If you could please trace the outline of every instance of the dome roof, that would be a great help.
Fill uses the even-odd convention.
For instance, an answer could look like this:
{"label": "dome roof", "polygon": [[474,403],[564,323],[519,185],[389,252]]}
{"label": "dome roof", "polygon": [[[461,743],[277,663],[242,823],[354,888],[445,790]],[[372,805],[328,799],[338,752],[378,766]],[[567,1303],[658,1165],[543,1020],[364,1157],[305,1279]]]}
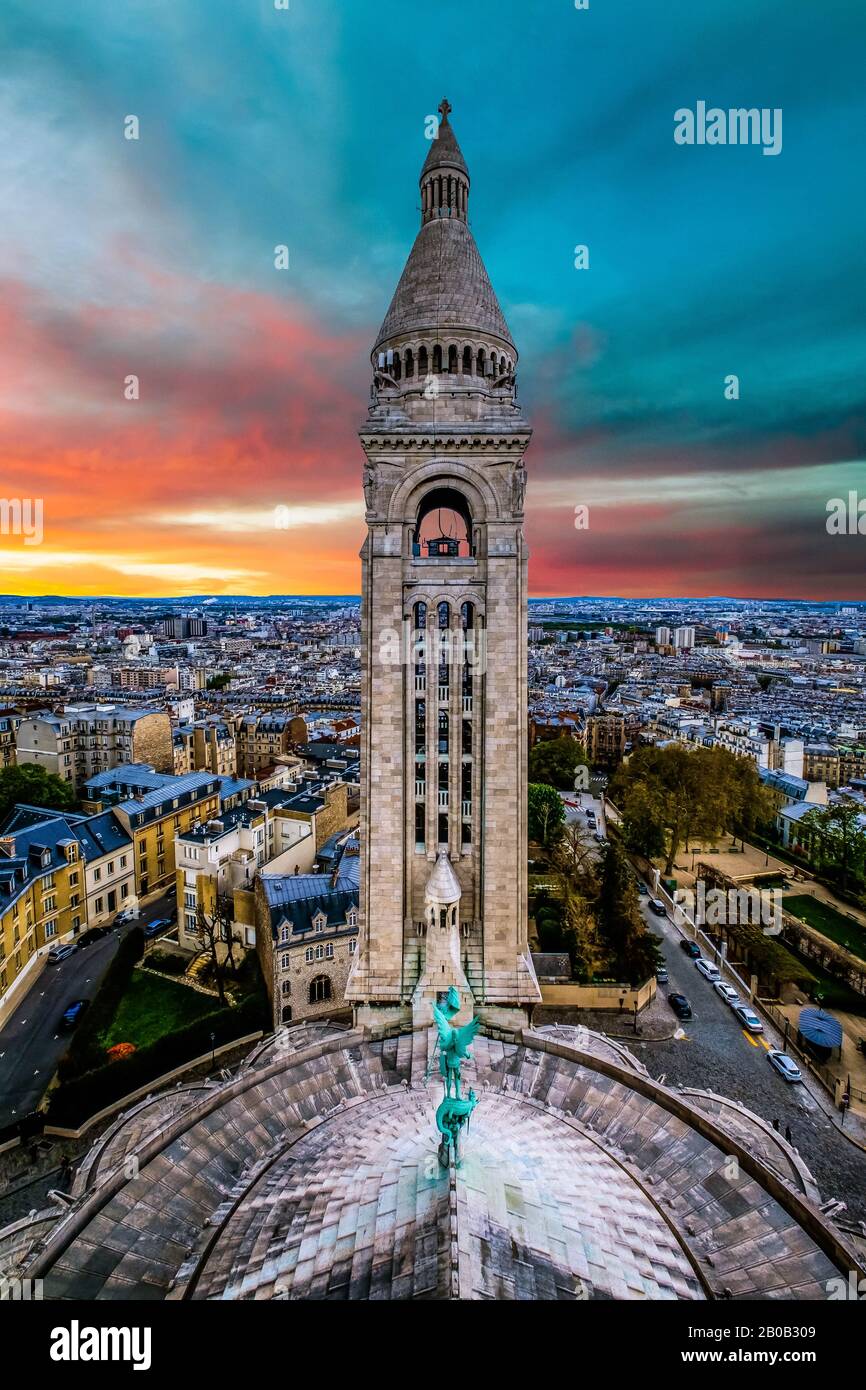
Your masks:
{"label": "dome roof", "polygon": [[435,335],[458,331],[496,336],[515,349],[511,335],[471,231],[466,223],[457,219],[439,218],[425,223],[420,229],[377,337],[374,353],[387,340],[408,333],[431,333]]}
{"label": "dome roof", "polygon": [[458,902],[463,894],[447,854],[440,851],[425,890],[425,898],[430,901],[442,904],[450,904]]}
{"label": "dome roof", "polygon": [[468,168],[448,118],[450,107],[446,101],[440,108],[447,106],[448,110],[444,110],[437,137],[430,142],[430,149],[422,169],[421,180],[432,171],[441,167],[457,168],[469,177]]}
{"label": "dome roof", "polygon": [[[479,1099],[462,1147],[463,1165],[444,1172],[433,1159],[441,1084],[430,1079],[439,1036],[435,1027],[390,1039],[303,1023],[258,1047],[238,1073],[165,1096],[121,1116],[76,1174],[70,1208],[53,1212],[50,1230],[40,1212],[25,1231],[0,1232],[0,1267],[43,1279],[45,1299],[523,1299],[826,1298],[827,1280],[859,1265],[852,1243],[823,1217],[815,1198],[786,1181],[737,1133],[640,1071],[566,1041],[525,1032],[507,1039],[477,1035],[464,1077]],[[735,1186],[726,1174],[732,1153],[743,1171]],[[138,1156],[134,1177],[124,1177],[121,1159]]]}
{"label": "dome roof", "polygon": [[448,118],[449,104],[443,100],[438,137],[432,140],[421,173],[422,223],[375,343],[374,354],[385,342],[402,334],[434,335],[456,332],[494,336],[514,349],[514,343],[468,223],[469,172]]}

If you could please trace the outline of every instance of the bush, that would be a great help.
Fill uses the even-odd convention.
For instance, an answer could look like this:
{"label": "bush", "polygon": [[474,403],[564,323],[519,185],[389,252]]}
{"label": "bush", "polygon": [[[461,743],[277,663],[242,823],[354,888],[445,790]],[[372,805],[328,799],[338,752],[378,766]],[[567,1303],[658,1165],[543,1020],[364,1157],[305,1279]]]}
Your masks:
{"label": "bush", "polygon": [[171,952],[159,950],[151,952],[147,957],[146,962],[147,967],[167,975],[177,976],[185,973],[189,962],[187,958]]}
{"label": "bush", "polygon": [[96,1113],[150,1082],[216,1047],[258,1030],[270,1031],[272,1023],[262,995],[255,995],[247,999],[236,1008],[220,1008],[204,1016],[189,1026],[140,1049],[128,1057],[105,1063],[65,1081],[52,1094],[47,1116],[48,1124],[74,1128]]}
{"label": "bush", "polygon": [[73,1036],[69,1047],[59,1062],[58,1071],[61,1080],[71,1079],[98,1065],[104,1058],[99,1036],[110,1027],[122,997],[129,985],[133,970],[144,953],[145,938],[141,927],[133,927],[122,939],[94,999],[85,1013]]}

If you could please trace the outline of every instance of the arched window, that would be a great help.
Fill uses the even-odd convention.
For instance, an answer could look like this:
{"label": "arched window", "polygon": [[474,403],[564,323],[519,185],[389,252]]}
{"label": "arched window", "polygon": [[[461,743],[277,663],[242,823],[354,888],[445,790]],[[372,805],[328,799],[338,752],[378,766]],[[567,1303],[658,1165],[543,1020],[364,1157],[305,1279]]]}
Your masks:
{"label": "arched window", "polygon": [[470,346],[466,345],[463,350],[462,363],[462,370],[464,375],[470,375],[472,372],[472,351]]}
{"label": "arched window", "polygon": [[477,356],[477,375],[483,377],[485,373],[485,353],[483,349],[479,349]]}
{"label": "arched window", "polygon": [[285,951],[281,956],[281,968],[284,972],[289,969],[291,964],[291,954]]}
{"label": "arched window", "polygon": [[425,377],[428,373],[428,351],[426,346],[420,346],[418,359],[419,377]]}
{"label": "arched window", "polygon": [[288,980],[283,980],[281,984],[281,993],[284,998],[291,996],[291,982]]}
{"label": "arched window", "polygon": [[321,943],[315,947],[315,959],[320,960],[324,959],[325,953],[324,947]]}
{"label": "arched window", "polygon": [[442,708],[439,712],[438,719],[438,752],[441,754],[448,754],[449,750],[449,717],[447,709]]}
{"label": "arched window", "polygon": [[433,363],[432,367],[433,373],[441,373],[442,369],[442,348],[440,344],[436,344],[433,349]]}
{"label": "arched window", "polygon": [[454,487],[438,486],[426,493],[419,506],[415,529],[411,534],[411,553],[415,556],[444,559],[471,556],[472,518],[466,497]]}
{"label": "arched window", "polygon": [[292,1005],[286,1005],[282,1006],[281,1019],[282,1023],[288,1023],[292,1021]]}
{"label": "arched window", "polygon": [[309,1003],[313,1004],[330,1000],[332,996],[331,981],[327,975],[320,975],[313,978],[309,987]]}
{"label": "arched window", "polygon": [[475,611],[474,606],[471,602],[464,602],[461,606],[460,612],[461,620],[461,626],[464,631],[471,630],[474,626]]}
{"label": "arched window", "polygon": [[458,353],[456,345],[451,344],[448,349],[448,370],[449,374],[456,374],[458,362]]}
{"label": "arched window", "polygon": [[412,378],[414,375],[414,359],[412,349],[410,348],[406,350],[405,357],[405,376],[407,380]]}
{"label": "arched window", "polygon": [[392,373],[394,380],[399,381],[401,378],[401,360],[398,353],[395,357],[393,365]]}

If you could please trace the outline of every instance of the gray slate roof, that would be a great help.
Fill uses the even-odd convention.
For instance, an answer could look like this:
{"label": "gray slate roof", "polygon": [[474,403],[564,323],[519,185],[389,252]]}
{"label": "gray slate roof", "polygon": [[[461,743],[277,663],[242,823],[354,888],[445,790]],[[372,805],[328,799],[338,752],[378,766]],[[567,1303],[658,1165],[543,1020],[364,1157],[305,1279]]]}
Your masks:
{"label": "gray slate roof", "polygon": [[406,333],[428,334],[439,339],[451,333],[493,335],[515,350],[512,338],[469,226],[457,218],[434,218],[420,228],[377,338],[374,355],[385,341]]}

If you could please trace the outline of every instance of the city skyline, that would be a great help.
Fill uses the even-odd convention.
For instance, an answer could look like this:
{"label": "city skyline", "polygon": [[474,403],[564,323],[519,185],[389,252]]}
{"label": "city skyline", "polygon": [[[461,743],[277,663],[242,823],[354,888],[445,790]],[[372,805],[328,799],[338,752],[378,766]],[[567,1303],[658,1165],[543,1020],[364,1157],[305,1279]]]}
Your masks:
{"label": "city skyline", "polygon": [[[520,397],[534,424],[527,497],[530,594],[855,601],[863,591],[857,536],[827,533],[827,503],[856,489],[863,466],[866,339],[858,262],[865,194],[854,185],[856,116],[863,113],[856,52],[841,2],[809,18],[769,3],[758,20],[745,5],[707,5],[699,20],[686,8],[635,5],[624,32],[614,11],[502,4],[493,28],[482,15],[463,16],[447,2],[416,52],[399,7],[385,0],[373,31],[360,13],[298,0],[288,12],[152,5],[145,20],[97,2],[83,15],[34,15],[13,2],[0,21],[16,69],[3,98],[10,137],[0,170],[10,212],[0,250],[7,346],[0,423],[5,495],[43,499],[44,536],[39,546],[2,536],[0,586],[9,593],[138,597],[358,593],[364,520],[356,439],[374,337],[417,226],[417,183],[427,119],[446,91],[472,175],[472,226],[520,351]],[[683,148],[674,142],[674,113],[702,99],[785,110],[784,147],[775,159],[754,148]],[[598,51],[616,55],[618,83],[610,84]],[[126,375],[139,376],[140,400],[123,399]],[[724,399],[727,374],[740,376],[740,400]],[[589,270],[574,269],[575,245],[589,247]],[[274,246],[288,246],[289,269],[274,270]],[[574,528],[577,506],[590,508],[589,529]],[[138,140],[123,139],[128,116],[141,122]],[[556,109],[537,97],[556,89]],[[516,42],[523,62],[508,68]]]}

